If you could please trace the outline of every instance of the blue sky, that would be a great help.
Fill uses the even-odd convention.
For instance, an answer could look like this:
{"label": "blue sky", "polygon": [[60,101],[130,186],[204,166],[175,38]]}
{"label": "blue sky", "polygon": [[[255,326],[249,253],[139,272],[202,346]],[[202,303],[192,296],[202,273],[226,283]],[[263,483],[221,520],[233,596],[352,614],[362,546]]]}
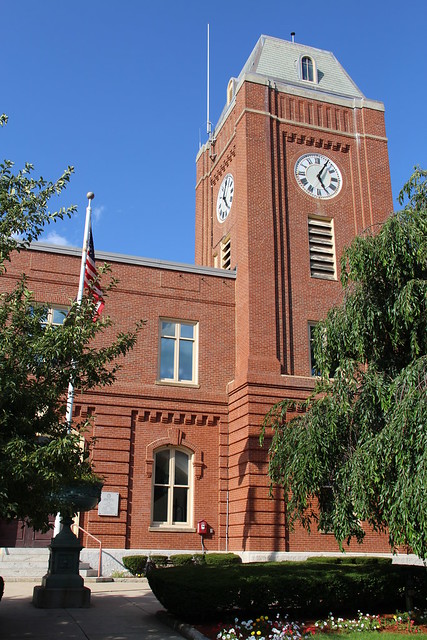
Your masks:
{"label": "blue sky", "polygon": [[93,191],[95,249],[189,263],[194,261],[194,210],[195,158],[201,141],[206,141],[206,31],[210,22],[210,71],[211,119],[215,124],[225,103],[228,78],[237,76],[261,33],[289,40],[291,31],[296,31],[296,41],[333,52],[366,97],[385,102],[391,173],[394,199],[416,163],[427,169],[427,135],[426,116],[427,88],[425,27],[427,15],[426,0],[335,2],[307,0],[298,3],[281,0],[176,1],[114,0],[21,0],[17,2],[0,1],[0,41],[2,60],[0,111],[9,114],[9,125],[0,131],[0,157],[15,161],[17,169],[27,160],[35,165],[35,174],[55,180],[67,165],[75,166],[75,175],[63,201],[52,205],[76,203],[80,212],[72,219],[50,228],[44,238],[81,247],[87,191]]}

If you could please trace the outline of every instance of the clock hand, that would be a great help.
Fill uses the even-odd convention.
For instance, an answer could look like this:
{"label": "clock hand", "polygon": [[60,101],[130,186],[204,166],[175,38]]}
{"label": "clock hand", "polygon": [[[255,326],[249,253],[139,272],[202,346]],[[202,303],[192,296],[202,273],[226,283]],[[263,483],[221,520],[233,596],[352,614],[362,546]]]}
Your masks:
{"label": "clock hand", "polygon": [[322,182],[321,180],[321,176],[324,170],[329,162],[329,159],[327,159],[325,163],[317,175],[317,178]]}

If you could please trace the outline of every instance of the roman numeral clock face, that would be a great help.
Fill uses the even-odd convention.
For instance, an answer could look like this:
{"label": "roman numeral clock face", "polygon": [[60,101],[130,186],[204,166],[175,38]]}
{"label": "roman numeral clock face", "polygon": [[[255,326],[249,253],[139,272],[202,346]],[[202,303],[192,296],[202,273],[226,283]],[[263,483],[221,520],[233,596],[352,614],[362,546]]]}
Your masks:
{"label": "roman numeral clock face", "polygon": [[224,222],[228,216],[230,212],[232,204],[234,193],[234,180],[231,172],[224,177],[218,192],[217,201],[217,218],[220,223]]}
{"label": "roman numeral clock face", "polygon": [[337,166],[333,161],[323,154],[312,153],[301,156],[296,162],[294,171],[296,179],[300,187],[308,194],[313,197],[323,199],[327,199],[335,197],[341,189],[342,183],[342,179],[341,174]]}

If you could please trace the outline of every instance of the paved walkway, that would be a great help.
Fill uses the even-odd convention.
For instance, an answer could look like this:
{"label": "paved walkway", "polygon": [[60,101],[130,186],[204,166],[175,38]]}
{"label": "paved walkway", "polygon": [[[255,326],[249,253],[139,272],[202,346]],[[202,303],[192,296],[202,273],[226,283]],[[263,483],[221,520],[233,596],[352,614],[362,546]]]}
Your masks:
{"label": "paved walkway", "polygon": [[[4,595],[0,603],[0,640],[150,640],[182,640],[182,635],[167,625],[156,614],[162,607],[153,595],[145,578],[135,583],[114,582],[106,583],[85,583],[91,590],[91,607],[86,609],[37,609],[32,604],[33,587],[41,582],[6,582]],[[201,638],[197,633],[187,629],[186,637]]]}

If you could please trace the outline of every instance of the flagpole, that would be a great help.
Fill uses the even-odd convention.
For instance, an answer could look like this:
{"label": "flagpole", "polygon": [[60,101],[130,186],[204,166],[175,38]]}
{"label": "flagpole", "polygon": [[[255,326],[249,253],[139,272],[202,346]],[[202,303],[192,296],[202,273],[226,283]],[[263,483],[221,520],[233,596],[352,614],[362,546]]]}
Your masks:
{"label": "flagpole", "polygon": [[[83,296],[85,271],[88,251],[89,236],[91,225],[91,202],[94,198],[94,192],[87,192],[88,203],[86,213],[84,233],[79,285],[76,303],[80,306]],[[74,382],[71,374],[68,386],[66,409],[66,420],[69,432],[71,430],[72,422],[72,417],[74,397]],[[53,536],[57,535],[61,529],[60,520],[60,514],[56,514]]]}
{"label": "flagpole", "polygon": [[[80,306],[83,297],[84,281],[88,249],[89,236],[91,224],[91,202],[94,198],[94,192],[87,192],[88,204],[86,210],[85,226],[84,233],[82,254],[79,287],[76,302]],[[66,418],[69,430],[71,427],[74,396],[74,382],[71,376],[68,387]]]}

